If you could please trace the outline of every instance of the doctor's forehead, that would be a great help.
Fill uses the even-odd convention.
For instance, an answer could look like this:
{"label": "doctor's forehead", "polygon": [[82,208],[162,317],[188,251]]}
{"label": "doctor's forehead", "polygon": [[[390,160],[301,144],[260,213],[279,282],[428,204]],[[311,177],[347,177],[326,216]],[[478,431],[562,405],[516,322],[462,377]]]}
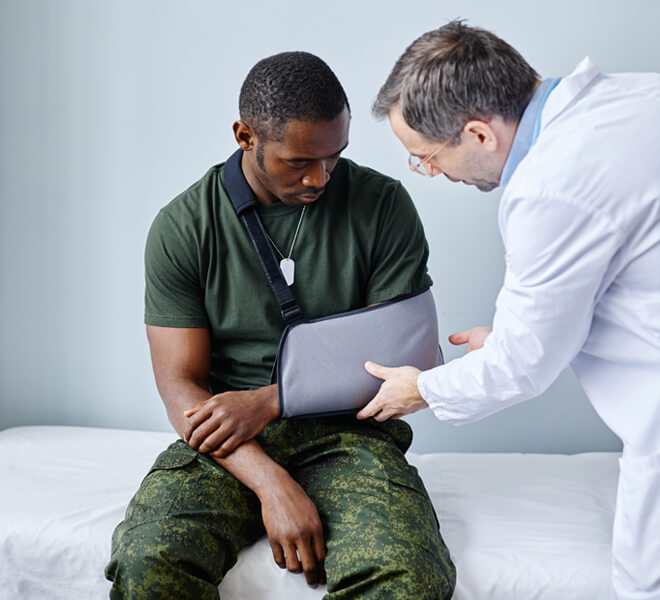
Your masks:
{"label": "doctor's forehead", "polygon": [[417,132],[410,127],[405,121],[397,105],[394,106],[387,115],[393,132],[409,152],[414,155],[422,157],[429,154],[433,151],[433,142],[426,140]]}

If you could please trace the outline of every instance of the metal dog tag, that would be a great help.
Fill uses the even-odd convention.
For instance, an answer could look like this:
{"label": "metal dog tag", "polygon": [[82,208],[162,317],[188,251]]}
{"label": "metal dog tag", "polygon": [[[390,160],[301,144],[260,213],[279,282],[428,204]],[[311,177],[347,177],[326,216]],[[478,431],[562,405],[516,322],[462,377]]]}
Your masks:
{"label": "metal dog tag", "polygon": [[295,263],[291,258],[285,258],[280,261],[280,268],[286,282],[289,287],[294,283]]}

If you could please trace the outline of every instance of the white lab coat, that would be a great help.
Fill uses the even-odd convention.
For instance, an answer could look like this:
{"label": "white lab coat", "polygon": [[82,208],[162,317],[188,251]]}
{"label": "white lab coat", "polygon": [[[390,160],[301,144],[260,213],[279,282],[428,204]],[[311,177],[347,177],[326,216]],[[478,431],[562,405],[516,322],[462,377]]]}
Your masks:
{"label": "white lab coat", "polygon": [[500,201],[499,224],[506,251],[506,276],[498,297],[492,331],[483,348],[419,376],[418,389],[439,419],[456,423],[470,422],[542,393],[569,362],[602,420],[624,441],[614,537],[614,582],[620,598],[660,599],[660,74],[604,74],[587,58],[551,92],[542,110],[540,136],[513,173]]}

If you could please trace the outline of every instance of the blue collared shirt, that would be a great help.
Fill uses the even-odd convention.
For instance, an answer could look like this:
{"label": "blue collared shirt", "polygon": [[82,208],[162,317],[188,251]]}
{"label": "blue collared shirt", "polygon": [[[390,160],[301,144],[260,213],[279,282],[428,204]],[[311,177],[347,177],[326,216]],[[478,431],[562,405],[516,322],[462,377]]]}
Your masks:
{"label": "blue collared shirt", "polygon": [[556,79],[546,79],[539,85],[527,106],[521,118],[506,162],[501,175],[500,186],[505,188],[518,165],[526,155],[531,147],[535,142],[539,134],[542,110],[549,95],[562,78]]}

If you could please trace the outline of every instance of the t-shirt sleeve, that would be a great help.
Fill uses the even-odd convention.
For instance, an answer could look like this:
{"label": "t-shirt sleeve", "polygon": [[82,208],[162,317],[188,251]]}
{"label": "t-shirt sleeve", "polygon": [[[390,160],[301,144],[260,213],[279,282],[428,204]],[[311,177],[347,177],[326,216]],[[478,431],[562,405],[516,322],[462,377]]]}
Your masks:
{"label": "t-shirt sleeve", "polygon": [[157,326],[191,328],[208,327],[208,320],[204,304],[204,291],[199,275],[199,268],[190,247],[190,240],[187,244],[175,223],[166,212],[161,211],[155,219],[149,231],[145,251],[145,324]]}
{"label": "t-shirt sleeve", "polygon": [[422,224],[409,194],[399,182],[391,182],[391,193],[382,198],[382,205],[377,222],[377,229],[374,233],[375,243],[371,274],[368,281],[366,298],[367,304],[381,302],[401,295],[415,292],[430,286],[432,282],[427,270],[427,263],[429,251]]}

